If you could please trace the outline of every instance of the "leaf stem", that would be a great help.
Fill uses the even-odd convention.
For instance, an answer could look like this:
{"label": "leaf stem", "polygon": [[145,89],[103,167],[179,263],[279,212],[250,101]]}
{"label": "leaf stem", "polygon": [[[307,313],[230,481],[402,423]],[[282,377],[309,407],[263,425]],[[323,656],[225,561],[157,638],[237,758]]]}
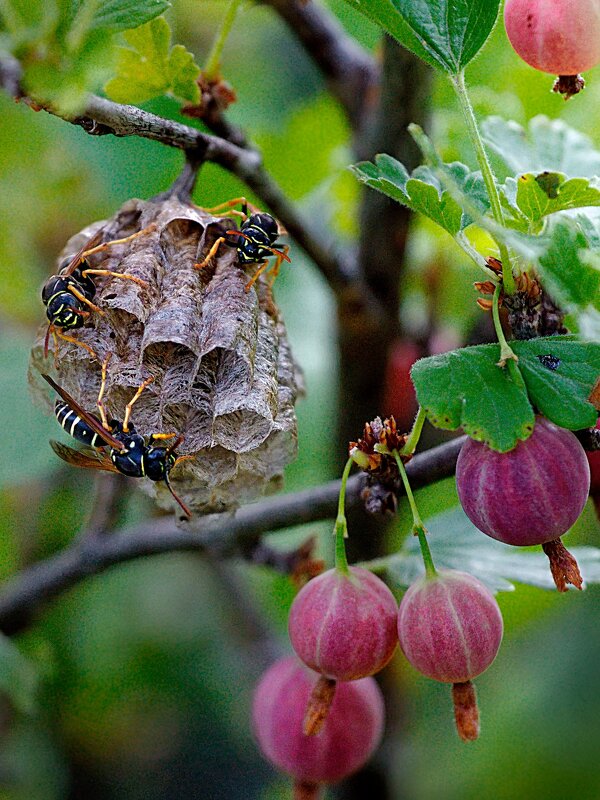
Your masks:
{"label": "leaf stem", "polygon": [[418,444],[426,417],[426,414],[423,408],[419,406],[418,412],[407,440],[405,444],[400,451],[401,455],[412,455],[415,451]]}
{"label": "leaf stem", "polygon": [[[504,218],[496,182],[478,127],[473,108],[468,95],[463,70],[451,79],[458,98],[470,138],[476,154],[490,201],[493,217],[498,224],[504,226]],[[508,249],[505,244],[496,239],[497,246],[502,264],[504,289],[507,294],[512,295],[516,288]]]}
{"label": "leaf stem", "polygon": [[241,4],[242,0],[230,0],[226,13],[220,28],[216,36],[202,72],[207,81],[216,80],[221,77],[221,62],[222,54],[225,43],[233,25],[238,9]]}
{"label": "leaf stem", "polygon": [[405,468],[399,453],[397,450],[393,450],[392,454],[397,464],[411,510],[413,518],[413,524],[412,531],[418,538],[427,577],[432,577],[436,575],[436,571],[429,546],[427,541],[426,530],[417,508],[415,500]]}
{"label": "leaf stem", "polygon": [[493,296],[492,307],[492,313],[495,331],[501,348],[500,355],[499,366],[504,366],[511,361],[516,364],[518,358],[508,343],[505,337],[500,320],[499,313],[499,299],[502,288],[502,283],[497,283]]}
{"label": "leaf stem", "polygon": [[340,490],[338,500],[338,508],[336,520],[334,526],[334,534],[336,538],[335,545],[335,568],[343,574],[349,574],[349,569],[345,546],[345,539],[348,535],[347,524],[345,513],[345,504],[346,488],[348,477],[354,462],[351,457],[347,461],[342,474]]}

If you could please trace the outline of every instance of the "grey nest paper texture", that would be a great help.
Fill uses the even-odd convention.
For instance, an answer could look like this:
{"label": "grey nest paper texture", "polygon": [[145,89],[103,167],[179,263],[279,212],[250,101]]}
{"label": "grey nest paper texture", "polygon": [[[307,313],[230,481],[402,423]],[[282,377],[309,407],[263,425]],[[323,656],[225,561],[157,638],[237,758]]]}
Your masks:
{"label": "grey nest paper texture", "polygon": [[[186,437],[177,453],[195,456],[178,464],[169,475],[174,489],[195,514],[229,511],[281,485],[284,467],[296,456],[297,433],[294,403],[303,390],[300,370],[293,360],[284,325],[267,282],[262,277],[248,292],[244,290],[250,276],[238,263],[235,247],[221,246],[211,264],[198,271],[195,267],[219,235],[235,225],[231,219],[214,217],[173,197],[158,201],[129,200],[111,220],[93,224],[70,239],[56,264],[79,250],[100,227],[105,241],[124,238],[154,223],[155,228],[134,240],[89,257],[92,267],[132,275],[146,282],[146,287],[129,280],[100,276],[95,279],[98,290],[94,301],[104,313],[92,312],[84,327],[68,334],[90,346],[99,357],[96,361],[85,348],[60,340],[53,370],[53,351],[43,359],[44,325],[32,350],[29,381],[35,398],[48,407],[54,400],[38,373],[49,372],[87,410],[95,414],[103,361],[110,352],[105,402],[109,416],[122,420],[125,406],[143,380],[155,378],[134,406],[132,420],[140,434],[173,432]],[[155,494],[161,506],[173,508],[173,499],[164,485],[138,480],[145,490]]]}

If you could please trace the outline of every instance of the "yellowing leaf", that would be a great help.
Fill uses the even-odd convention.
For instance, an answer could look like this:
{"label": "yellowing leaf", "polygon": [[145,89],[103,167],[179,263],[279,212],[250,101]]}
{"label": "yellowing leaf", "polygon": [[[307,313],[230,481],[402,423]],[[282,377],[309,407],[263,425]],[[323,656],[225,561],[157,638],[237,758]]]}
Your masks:
{"label": "yellowing leaf", "polygon": [[142,103],[159,96],[170,94],[180,99],[194,103],[199,102],[200,96],[196,80],[200,71],[192,54],[181,45],[176,45],[171,49],[171,32],[167,21],[161,16],[124,34],[128,47],[118,48],[117,75],[105,85],[106,95],[117,102],[126,103]]}

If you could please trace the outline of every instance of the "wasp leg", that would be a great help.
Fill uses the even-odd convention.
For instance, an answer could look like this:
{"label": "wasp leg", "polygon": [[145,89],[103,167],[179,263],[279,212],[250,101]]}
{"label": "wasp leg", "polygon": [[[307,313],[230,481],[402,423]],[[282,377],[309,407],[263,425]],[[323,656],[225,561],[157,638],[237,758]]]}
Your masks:
{"label": "wasp leg", "polygon": [[122,427],[125,433],[129,432],[129,423],[133,407],[146,387],[154,381],[154,377],[150,377],[140,385],[130,402],[126,405],[125,414]]}
{"label": "wasp leg", "polygon": [[[245,197],[240,197],[227,201],[210,208],[199,207],[204,211],[214,215],[218,212],[222,211],[231,210],[231,213],[246,219],[248,215],[247,213],[248,203]],[[242,210],[240,211],[233,209],[237,205],[242,205]]]}
{"label": "wasp leg", "polygon": [[[67,288],[75,297],[94,311],[99,313],[100,315],[104,315],[104,311],[94,304],[89,300],[77,289],[71,285]],[[82,313],[88,313],[86,312],[79,312]]]}
{"label": "wasp leg", "polygon": [[269,262],[266,260],[260,264],[254,275],[251,279],[245,286],[245,293],[249,292],[252,287],[257,280],[259,276],[263,273],[268,266]]}
{"label": "wasp leg", "polygon": [[284,260],[288,260],[287,255],[290,249],[288,245],[284,245],[281,253],[276,256],[276,259],[272,267],[269,271],[269,282],[271,286],[272,286],[279,273],[281,265]]}
{"label": "wasp leg", "polygon": [[81,273],[84,277],[91,274],[104,276],[108,275],[113,277],[132,281],[145,288],[149,287],[148,286],[147,282],[141,279],[126,273],[120,273],[103,269],[86,269]]}
{"label": "wasp leg", "polygon": [[173,470],[179,464],[184,461],[188,460],[192,460],[195,459],[195,455],[187,454],[189,455],[184,455],[178,456],[173,466]]}
{"label": "wasp leg", "polygon": [[172,438],[178,435],[175,433],[154,433],[150,435],[150,439],[153,440],[164,440]]}
{"label": "wasp leg", "polygon": [[219,237],[214,243],[210,249],[207,255],[202,262],[199,262],[193,265],[197,269],[201,269],[208,265],[212,259],[216,254],[220,246],[223,242],[227,242],[226,237]]}
{"label": "wasp leg", "polygon": [[101,384],[97,400],[97,407],[100,414],[102,426],[107,430],[111,430],[107,417],[106,410],[103,403],[103,398],[106,386],[107,378],[107,368],[113,353],[109,353],[103,362],[102,365]]}
{"label": "wasp leg", "polygon": [[53,328],[52,333],[55,344],[54,359],[55,357],[55,366],[57,366],[58,346],[57,337],[65,341],[67,341],[83,348],[87,350],[94,359],[98,359],[96,352],[91,347],[85,343],[80,341],[73,337],[67,335],[55,328]]}
{"label": "wasp leg", "polygon": [[156,224],[154,222],[145,228],[127,237],[108,241],[83,252],[81,258],[82,261],[91,255],[104,251],[114,244],[124,244],[156,229]]}

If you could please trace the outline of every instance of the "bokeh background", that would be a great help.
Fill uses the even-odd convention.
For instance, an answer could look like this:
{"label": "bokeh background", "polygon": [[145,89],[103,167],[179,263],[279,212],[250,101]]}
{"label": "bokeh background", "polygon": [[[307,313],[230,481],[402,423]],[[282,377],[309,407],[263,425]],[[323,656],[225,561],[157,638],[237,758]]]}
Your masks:
{"label": "bokeh background", "polygon": [[[29,715],[0,702],[0,800],[188,800],[273,800],[290,796],[287,783],[262,760],[249,732],[248,715],[252,689],[274,640],[286,646],[285,618],[294,591],[290,581],[263,568],[239,564],[223,567],[193,555],[167,555],[120,566],[84,583],[53,603],[18,642],[42,676],[37,706]],[[56,423],[31,405],[26,382],[28,348],[44,314],[38,293],[66,239],[91,221],[109,216],[129,197],[147,198],[167,188],[181,169],[181,154],[144,140],[86,136],[81,129],[0,97],[0,579],[68,545],[85,521],[94,477],[73,472],[54,458],[46,440],[56,434]],[[483,733],[476,744],[464,745],[455,736],[448,688],[418,676],[399,654],[386,672],[386,683],[397,687],[396,726],[377,758],[393,778],[397,800],[464,800],[481,797],[596,800],[600,795],[600,629],[600,588],[565,596],[521,586],[498,597],[507,624],[503,647],[493,667],[478,680]],[[287,28],[268,7],[246,5],[238,17],[224,54],[224,73],[239,95],[229,114],[263,150],[265,165],[313,223],[332,229],[350,247],[356,237],[359,188],[345,168],[352,160],[345,117],[328,95],[319,74]],[[287,471],[286,491],[297,490],[336,476],[337,357],[334,302],[321,276],[297,249],[276,283],[276,296],[285,317],[294,351],[305,373],[308,395],[298,405],[300,457]],[[500,24],[467,74],[478,115],[499,114],[522,123],[539,113],[562,118],[600,143],[596,111],[600,104],[600,71],[590,72],[585,93],[566,104],[550,91],[552,79],[533,72],[513,55]],[[450,340],[464,341],[479,318],[470,283],[478,278],[473,267],[445,237],[422,222],[413,226],[402,320],[407,338],[420,338],[432,312],[428,278],[433,265],[443,277],[445,303],[434,311]],[[225,8],[224,1],[175,0],[168,14],[176,41],[184,43],[202,64]],[[437,77],[432,98],[432,134],[445,156],[474,164],[449,84]],[[249,192],[229,175],[210,164],[203,169],[193,199],[206,206]],[[341,1],[328,4],[350,33],[377,53],[380,33]],[[418,493],[424,516],[457,503],[452,480]],[[332,558],[328,523],[271,537],[279,544],[291,544],[312,533],[320,535],[322,556]],[[598,523],[589,507],[570,538],[571,544],[598,543]],[[153,513],[146,498],[133,491],[121,522],[136,522]],[[165,99],[147,105],[156,112],[179,119],[176,102]],[[409,530],[407,514],[399,513],[392,534],[400,538]]]}

